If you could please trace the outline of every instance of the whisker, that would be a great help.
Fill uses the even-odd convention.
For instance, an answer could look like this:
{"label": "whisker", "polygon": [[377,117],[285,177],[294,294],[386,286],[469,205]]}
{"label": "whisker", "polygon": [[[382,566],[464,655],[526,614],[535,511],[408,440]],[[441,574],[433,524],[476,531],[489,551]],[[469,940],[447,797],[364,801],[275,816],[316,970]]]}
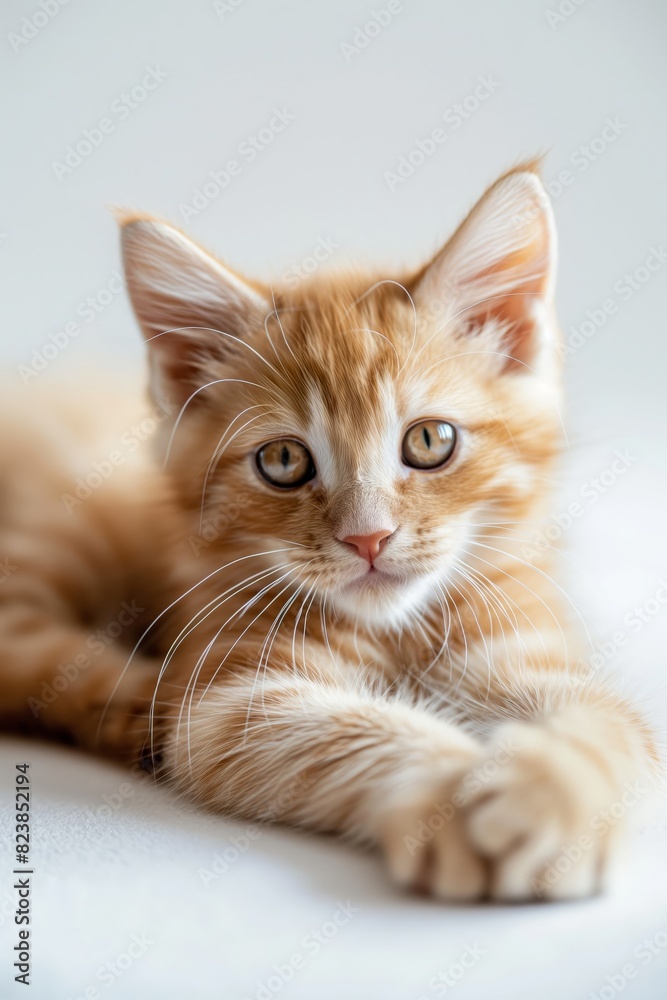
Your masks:
{"label": "whisker", "polygon": [[[566,652],[568,645],[557,615],[548,606],[545,601],[526,584],[497,564],[484,559],[476,553],[471,555],[502,573],[527,591],[548,611],[557,627],[563,642],[563,647]],[[545,572],[540,567],[529,563],[513,554],[510,558],[514,561],[538,573],[548,581],[565,599],[574,611],[582,625],[587,639],[593,649],[593,644],[585,621],[579,610],[566,592]],[[507,556],[507,553],[495,547],[486,545],[477,541],[470,541],[470,544]]]}
{"label": "whisker", "polygon": [[215,379],[203,385],[196,388],[187,399],[181,408],[172,428],[165,453],[163,464],[163,468],[167,467],[171,454],[174,439],[179,426],[188,406],[199,393],[215,385],[230,382],[240,383],[254,386],[258,388],[263,388],[260,384],[237,378],[227,377],[225,378]]}
{"label": "whisker", "polygon": [[[131,651],[127,661],[107,700],[101,714],[97,729],[98,738],[107,712],[113,698],[126,673],[129,668],[134,657],[142,644],[158,622],[162,620],[166,614],[195,590],[216,575],[232,566],[249,559],[289,551],[291,548],[285,548],[246,555],[231,561],[215,569],[187,589],[158,614],[144,631]],[[163,671],[161,671],[157,683],[159,684]]]}
{"label": "whisker", "polygon": [[[277,566],[262,570],[254,574],[215,597],[210,602],[197,612],[181,630],[179,634],[173,641],[163,660],[162,669],[165,673],[174,656],[183,642],[207,619],[216,612],[228,601],[253,585],[261,582],[268,577],[283,570],[288,567],[290,563],[282,563]],[[231,621],[245,609],[250,602],[246,602],[227,619],[227,623]],[[186,695],[192,681],[192,675],[185,689]],[[264,588],[259,595],[255,595],[251,600],[255,599],[270,588]],[[157,686],[153,697],[157,698]]]}
{"label": "whisker", "polygon": [[[187,720],[188,742],[188,753],[190,758],[189,738],[192,707],[198,679],[205,664],[208,655],[227,625],[231,623],[235,618],[240,618],[268,592],[288,577],[293,570],[289,570],[285,574],[266,586],[232,614],[222,625],[210,640],[200,655],[188,685],[190,692]],[[231,646],[214,672],[198,703],[198,708],[213,683],[228,656],[243,636],[271,604],[287,589],[283,588],[259,613]]]}

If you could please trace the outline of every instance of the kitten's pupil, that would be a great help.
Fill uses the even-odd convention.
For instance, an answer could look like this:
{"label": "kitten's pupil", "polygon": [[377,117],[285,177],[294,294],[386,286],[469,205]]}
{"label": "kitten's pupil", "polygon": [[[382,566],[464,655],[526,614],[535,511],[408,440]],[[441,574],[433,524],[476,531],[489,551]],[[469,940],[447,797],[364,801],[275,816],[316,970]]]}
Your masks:
{"label": "kitten's pupil", "polygon": [[316,473],[312,457],[303,444],[295,440],[279,439],[268,443],[260,448],[255,457],[256,466],[264,478],[273,485],[285,488],[295,488],[303,485],[314,477]]}
{"label": "kitten's pupil", "polygon": [[446,420],[426,420],[414,425],[407,431],[403,440],[402,451],[403,460],[408,466],[419,469],[435,469],[444,464],[453,453],[456,440],[456,432],[454,426]]}

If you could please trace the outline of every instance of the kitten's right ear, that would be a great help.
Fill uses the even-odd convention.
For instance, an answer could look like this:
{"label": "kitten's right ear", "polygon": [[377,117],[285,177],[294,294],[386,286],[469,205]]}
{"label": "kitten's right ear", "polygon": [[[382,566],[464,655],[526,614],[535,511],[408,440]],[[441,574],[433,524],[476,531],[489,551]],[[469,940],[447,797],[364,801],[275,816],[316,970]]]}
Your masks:
{"label": "kitten's right ear", "polygon": [[451,322],[470,335],[480,331],[490,321],[504,334],[499,349],[505,353],[507,367],[524,372],[541,368],[551,373],[556,337],[553,315],[553,295],[556,260],[555,226],[549,199],[539,179],[537,162],[522,164],[498,179],[478,202],[451,239],[418,276],[412,291],[416,305],[427,315],[441,305],[452,310]]}
{"label": "kitten's right ear", "polygon": [[162,406],[181,405],[199,387],[205,384],[207,364],[216,359],[222,359],[243,349],[240,343],[252,329],[262,324],[271,307],[261,292],[240,278],[172,226],[153,218],[121,217],[122,256],[128,292],[135,313],[148,344],[152,393]]}

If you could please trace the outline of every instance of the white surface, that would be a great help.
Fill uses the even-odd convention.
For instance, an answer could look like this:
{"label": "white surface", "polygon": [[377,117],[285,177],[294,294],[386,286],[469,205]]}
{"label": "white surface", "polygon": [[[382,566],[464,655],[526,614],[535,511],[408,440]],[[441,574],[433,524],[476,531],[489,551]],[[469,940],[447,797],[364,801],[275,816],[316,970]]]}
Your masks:
{"label": "white surface", "polygon": [[[121,293],[87,322],[85,300],[103,292],[120,261],[109,204],[147,209],[180,223],[179,206],[283,105],[296,119],[186,228],[249,274],[279,275],[311,253],[320,238],[341,243],[328,264],[359,258],[415,263],[436,247],[492,178],[517,159],[548,148],[545,175],[550,182],[569,169],[573,182],[554,200],[561,247],[558,301],[566,337],[609,297],[618,309],[568,360],[568,424],[572,443],[553,513],[559,515],[623,448],[634,457],[626,473],[588,503],[565,536],[572,589],[601,643],[619,630],[628,640],[607,664],[622,671],[662,727],[664,723],[667,617],[662,605],[637,629],[632,608],[654,598],[667,571],[664,301],[667,264],[630,296],[613,288],[667,238],[667,202],[664,195],[665,7],[657,1],[587,0],[553,28],[544,15],[556,2],[460,3],[412,0],[366,48],[346,62],[340,48],[384,3],[245,0],[220,17],[211,2],[78,3],[73,0],[16,53],[7,38],[2,71],[7,107],[0,250],[3,285],[0,349],[10,380],[21,387],[19,367],[72,320],[81,330],[35,380],[75,372],[92,359],[117,379],[141,358],[140,341]],[[198,874],[243,826],[176,806],[142,782],[110,817],[97,812],[126,779],[123,773],[65,750],[6,741],[0,747],[0,787],[8,790],[16,760],[30,759],[35,793],[34,984],[27,995],[39,1000],[75,997],[96,984],[102,997],[255,997],[261,980],[299,951],[306,964],[278,994],[287,998],[417,998],[441,996],[428,983],[477,943],[486,953],[450,992],[460,998],[580,1000],[600,991],[627,961],[639,972],[621,991],[628,1000],[653,1000],[666,994],[667,960],[663,951],[645,966],[632,951],[667,925],[666,826],[654,823],[609,896],[576,906],[454,909],[404,897],[390,890],[377,861],[341,845],[283,831],[265,832],[221,878],[205,888]],[[411,177],[392,193],[383,176],[489,74],[499,86]],[[113,111],[114,131],[69,175],[58,181],[51,165],[156,65],[168,76],[124,121]],[[8,980],[13,927],[5,915],[11,884],[5,862],[0,889],[0,996],[25,995]],[[134,932],[155,942],[110,988],[95,980],[96,970],[125,951]],[[349,898],[359,911],[316,956],[300,943]],[[626,127],[585,170],[577,150],[601,134],[606,118],[619,118]],[[5,0],[3,33],[17,32],[38,6]]]}
{"label": "white surface", "polygon": [[[630,961],[637,967],[637,977],[629,982],[625,995],[655,1000],[664,996],[667,959],[662,951],[648,962],[635,952],[644,941],[667,932],[667,868],[664,863],[664,826],[652,825],[610,894],[583,903],[506,907],[449,907],[403,895],[389,886],[378,860],[342,844],[286,830],[253,828],[249,849],[238,853],[231,838],[241,845],[248,825],[198,813],[175,803],[147,779],[128,781],[123,770],[95,763],[71,751],[8,740],[2,744],[2,789],[7,791],[14,762],[30,760],[33,783],[34,819],[33,935],[34,975],[29,994],[21,987],[7,990],[4,967],[2,995],[51,999],[82,996],[87,987],[97,987],[100,997],[220,998],[226,1000],[257,997],[260,985],[298,953],[304,964],[278,994],[296,1000],[322,1000],[438,997],[428,983],[455,964],[469,945],[480,957],[451,991],[464,1000],[492,997],[514,1000],[587,998]],[[106,986],[105,969],[125,953],[135,934],[151,943],[114,984]],[[12,940],[11,909],[15,904],[12,889],[0,901],[3,967]],[[350,917],[327,941],[328,926],[342,902]],[[213,874],[217,854],[229,860],[228,869],[206,883],[201,870]],[[325,943],[317,947],[313,933],[322,929]]]}

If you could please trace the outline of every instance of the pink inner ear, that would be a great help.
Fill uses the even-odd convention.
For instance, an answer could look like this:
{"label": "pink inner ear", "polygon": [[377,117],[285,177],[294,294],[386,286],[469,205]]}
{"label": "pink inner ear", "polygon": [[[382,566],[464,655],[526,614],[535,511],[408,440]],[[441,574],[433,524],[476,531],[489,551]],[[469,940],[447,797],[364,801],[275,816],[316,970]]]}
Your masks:
{"label": "pink inner ear", "polygon": [[222,359],[239,352],[239,342],[263,322],[269,303],[256,287],[247,282],[171,226],[158,220],[141,218],[127,220],[122,227],[123,256],[128,290],[134,310],[149,347],[153,393],[173,402],[183,403],[195,389],[209,381],[206,375],[209,361]]}
{"label": "pink inner ear", "polygon": [[[161,383],[172,402],[182,405],[190,396],[195,389],[206,382],[202,370],[202,337],[194,331],[178,331],[174,330],[161,333],[150,338],[148,346],[150,363],[156,381]],[[193,405],[198,400],[196,396]]]}
{"label": "pink inner ear", "polygon": [[492,320],[505,335],[505,349],[509,356],[506,368],[523,368],[539,356],[544,333],[542,325],[548,315],[547,307],[555,259],[555,236],[548,199],[533,169],[528,165],[501,177],[479,201],[448,243],[416,279],[415,298],[427,312],[431,303],[444,296],[452,305],[452,323],[473,333]]}
{"label": "pink inner ear", "polygon": [[[508,353],[507,370],[515,369],[530,363],[536,349],[536,327],[535,304],[544,296],[549,278],[546,266],[538,267],[535,262],[547,261],[546,235],[538,231],[532,244],[510,254],[496,265],[479,274],[479,287],[488,286],[489,297],[477,305],[471,305],[467,315],[471,326],[478,326],[493,318],[509,328],[507,336]],[[525,272],[526,278],[519,279],[507,281],[513,271],[516,275]],[[504,289],[495,295],[492,291],[495,283]]]}

